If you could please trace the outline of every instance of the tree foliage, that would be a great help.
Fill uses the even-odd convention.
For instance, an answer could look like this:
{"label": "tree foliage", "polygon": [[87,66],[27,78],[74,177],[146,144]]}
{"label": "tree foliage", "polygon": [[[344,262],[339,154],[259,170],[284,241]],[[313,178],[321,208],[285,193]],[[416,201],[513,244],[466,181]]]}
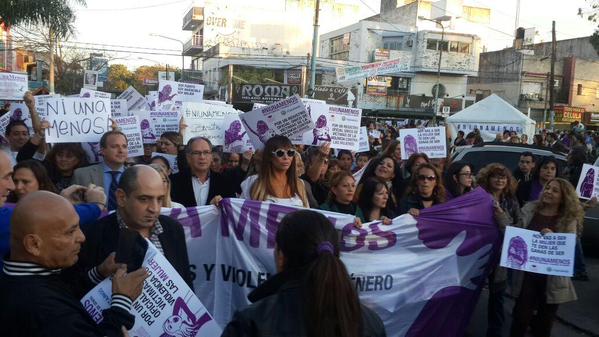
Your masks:
{"label": "tree foliage", "polygon": [[105,87],[105,91],[117,93],[123,92],[125,90],[130,86],[137,86],[136,80],[133,72],[129,71],[125,65],[121,64],[114,64],[110,66],[108,72],[108,82]]}
{"label": "tree foliage", "polygon": [[71,6],[75,3],[82,5],[86,5],[85,0],[4,0],[0,2],[0,14],[1,12],[0,22],[10,26],[18,25],[25,26],[35,26],[39,25],[51,29],[58,38],[63,38],[74,33],[75,12]]}
{"label": "tree foliage", "polygon": [[[599,22],[599,0],[587,0],[588,8],[584,9],[579,7],[578,16],[585,18],[590,21],[595,23]],[[599,26],[590,38],[590,42],[596,51],[599,56]]]}

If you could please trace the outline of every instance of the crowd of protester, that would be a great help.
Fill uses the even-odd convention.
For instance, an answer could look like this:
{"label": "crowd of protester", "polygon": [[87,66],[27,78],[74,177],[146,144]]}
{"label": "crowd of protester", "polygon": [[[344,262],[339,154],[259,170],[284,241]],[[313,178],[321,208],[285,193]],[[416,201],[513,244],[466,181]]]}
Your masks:
{"label": "crowd of protester", "polygon": [[[144,144],[145,155],[134,159],[128,156],[127,137],[117,128],[104,134],[99,143],[101,161],[96,162],[86,149],[90,145],[75,143],[49,145],[44,142],[44,125],[36,118],[33,100],[29,94],[24,100],[32,113],[34,131],[21,121],[12,121],[6,128],[7,147],[0,155],[0,203],[16,203],[15,210],[5,207],[0,210],[0,251],[6,258],[0,282],[0,306],[11,305],[11,309],[0,314],[0,320],[10,335],[70,335],[119,335],[132,326],[131,303],[140,293],[146,274],[143,270],[128,273],[113,259],[120,229],[130,229],[149,239],[165,256],[185,281],[192,287],[183,227],[175,220],[160,214],[161,207],[177,208],[219,204],[223,198],[236,197],[348,214],[355,217],[355,227],[377,219],[388,225],[394,217],[406,213],[418,218],[420,211],[466,194],[480,186],[495,200],[495,219],[501,232],[508,226],[517,226],[541,232],[581,233],[584,205],[579,201],[572,185],[577,183],[582,163],[592,163],[598,152],[599,137],[577,125],[567,132],[540,132],[531,141],[536,145],[567,153],[569,161],[563,171],[554,157],[537,158],[530,152],[522,151],[517,169],[513,172],[500,162],[477,168],[467,162],[428,158],[425,153],[416,153],[403,161],[397,128],[389,124],[368,123],[370,151],[356,154],[346,150],[334,151],[328,143],[318,147],[295,145],[285,136],[274,136],[267,141],[262,152],[224,153],[205,137],[196,137],[183,144],[182,133],[165,132],[156,144]],[[279,273],[250,295],[253,305],[237,314],[223,332],[225,336],[285,335],[290,331],[300,336],[384,336],[385,332],[380,319],[360,303],[339,256],[337,237],[331,223],[320,214],[306,210],[290,214],[282,220],[276,238],[276,260]],[[488,336],[499,336],[505,321],[504,300],[509,289],[516,298],[510,336],[524,336],[535,312],[534,326],[542,336],[548,336],[559,304],[577,299],[570,278],[508,271],[495,262],[488,278],[489,295]],[[97,327],[81,307],[77,299],[106,277],[113,277],[112,307],[105,313],[102,325]],[[460,131],[449,148],[482,143],[482,136],[476,131],[466,134]],[[528,141],[525,136],[507,131],[498,135],[495,142],[520,143]],[[587,280],[579,241],[577,247],[577,279]],[[173,174],[171,165],[165,157],[153,152],[177,156],[178,172]],[[67,281],[59,277],[57,269],[70,276]],[[264,318],[264,311],[272,312],[276,316]],[[101,218],[102,211],[115,211]]]}

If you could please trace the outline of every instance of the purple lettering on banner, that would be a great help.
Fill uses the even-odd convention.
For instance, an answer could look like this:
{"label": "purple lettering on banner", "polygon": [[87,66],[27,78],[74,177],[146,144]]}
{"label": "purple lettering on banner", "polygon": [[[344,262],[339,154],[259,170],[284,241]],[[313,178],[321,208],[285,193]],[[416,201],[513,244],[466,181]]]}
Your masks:
{"label": "purple lettering on banner", "polygon": [[249,245],[255,248],[259,248],[260,232],[260,226],[259,222],[260,214],[260,202],[257,201],[245,200],[240,209],[238,221],[236,221],[233,207],[229,199],[223,199],[221,202],[223,216],[221,218],[221,229],[223,237],[230,237],[229,224],[232,228],[236,238],[240,241],[244,241],[244,237],[245,227],[249,221],[250,231]]}
{"label": "purple lettering on banner", "polygon": [[[354,223],[349,223],[342,228],[341,234],[340,247],[340,251],[346,252],[350,252],[362,248],[365,244],[365,240],[368,233],[365,229],[360,228],[356,228]],[[351,235],[354,230],[360,233],[356,237],[356,244],[352,247],[347,244],[346,237]]]}
{"label": "purple lettering on banner", "polygon": [[389,231],[385,231],[381,230],[379,226],[382,222],[375,222],[369,225],[369,227],[373,235],[384,239],[387,241],[387,245],[383,246],[379,246],[379,240],[368,241],[368,250],[380,250],[392,247],[397,243],[397,237],[395,233]]}
{"label": "purple lettering on banner", "polygon": [[185,213],[182,212],[182,209],[176,208],[171,208],[168,216],[180,222],[182,226],[190,228],[190,234],[192,238],[201,237],[202,235],[201,222],[198,211],[196,207],[185,208]]}

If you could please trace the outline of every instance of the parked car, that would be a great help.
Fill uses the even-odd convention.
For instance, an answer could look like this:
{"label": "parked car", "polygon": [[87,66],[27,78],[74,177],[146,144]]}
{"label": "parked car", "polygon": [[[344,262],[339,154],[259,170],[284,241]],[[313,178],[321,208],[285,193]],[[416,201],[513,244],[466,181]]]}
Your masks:
{"label": "parked car", "polygon": [[[520,144],[483,143],[485,144],[464,146],[458,147],[451,156],[451,161],[463,160],[472,164],[475,173],[488,164],[493,163],[500,163],[504,165],[512,172],[517,168],[521,152],[529,151],[535,155],[537,162],[543,157],[551,156],[555,157],[562,168],[566,166],[566,156],[562,153],[554,151],[549,148]],[[584,229],[581,239],[585,255],[592,256],[599,256],[599,207],[595,207],[587,210],[584,218]]]}

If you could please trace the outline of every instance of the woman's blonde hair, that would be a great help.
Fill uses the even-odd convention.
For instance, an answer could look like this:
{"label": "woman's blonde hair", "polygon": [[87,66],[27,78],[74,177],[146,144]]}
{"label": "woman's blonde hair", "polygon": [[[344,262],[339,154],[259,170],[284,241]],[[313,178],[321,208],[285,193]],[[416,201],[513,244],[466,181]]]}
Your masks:
{"label": "woman's blonde hair", "polygon": [[[547,182],[543,188],[544,191],[550,183],[555,182],[559,184],[561,191],[561,200],[558,212],[560,217],[556,228],[558,232],[565,232],[565,226],[574,221],[576,221],[576,230],[578,234],[582,234],[582,227],[584,215],[584,212],[574,188],[569,181],[562,178],[553,178]],[[542,193],[536,210],[537,211],[541,208],[546,206],[542,201]]]}
{"label": "woman's blonde hair", "polygon": [[162,179],[166,181],[167,185],[166,193],[163,199],[163,207],[170,208],[172,207],[172,202],[170,194],[171,194],[171,183],[166,171],[164,169],[161,165],[157,164],[150,164],[149,166],[156,170],[160,175],[161,175]]}
{"label": "woman's blonde hair", "polygon": [[[272,164],[273,156],[272,152],[278,149],[288,148],[293,149],[291,141],[285,136],[278,135],[269,139],[266,143],[264,149],[258,177],[251,188],[250,193],[252,200],[265,201],[269,195],[275,197],[272,181],[274,174],[274,169]],[[305,184],[298,176],[296,170],[296,158],[294,155],[291,164],[286,173],[287,177],[286,183],[289,187],[291,193],[291,197],[298,195],[302,201],[304,207],[309,207],[308,199]]]}

